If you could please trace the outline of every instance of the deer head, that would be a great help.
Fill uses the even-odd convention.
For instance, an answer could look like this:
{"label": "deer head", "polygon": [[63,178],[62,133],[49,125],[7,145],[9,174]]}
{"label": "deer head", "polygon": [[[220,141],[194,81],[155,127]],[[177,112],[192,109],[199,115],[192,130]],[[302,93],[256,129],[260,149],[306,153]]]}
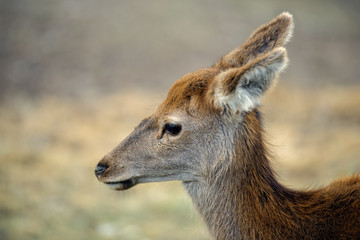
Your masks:
{"label": "deer head", "polygon": [[244,44],[223,57],[214,65],[210,68],[205,68],[186,75],[177,81],[171,88],[166,99],[151,116],[143,120],[130,135],[100,161],[96,168],[95,173],[99,180],[116,190],[125,190],[139,183],[175,180],[186,182],[206,181],[211,176],[228,167],[234,154],[235,137],[238,133],[237,129],[244,124],[252,124],[243,119],[249,114],[256,112],[262,96],[273,84],[278,74],[286,67],[287,61],[286,51],[283,46],[288,42],[291,36],[293,26],[291,14],[283,13],[275,19],[257,29]]}

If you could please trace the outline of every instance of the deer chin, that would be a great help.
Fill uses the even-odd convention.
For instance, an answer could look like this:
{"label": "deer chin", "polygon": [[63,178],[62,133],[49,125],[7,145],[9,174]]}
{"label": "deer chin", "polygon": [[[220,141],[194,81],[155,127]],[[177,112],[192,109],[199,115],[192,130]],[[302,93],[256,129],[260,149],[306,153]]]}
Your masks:
{"label": "deer chin", "polygon": [[125,180],[121,181],[111,182],[104,182],[109,188],[114,190],[121,191],[126,190],[136,185],[137,183],[134,178],[132,178]]}

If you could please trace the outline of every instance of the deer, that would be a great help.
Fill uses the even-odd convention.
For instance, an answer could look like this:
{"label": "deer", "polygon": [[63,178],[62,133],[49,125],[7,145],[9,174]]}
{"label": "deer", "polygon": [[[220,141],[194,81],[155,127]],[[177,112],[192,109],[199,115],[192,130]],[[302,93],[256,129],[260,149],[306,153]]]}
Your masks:
{"label": "deer", "polygon": [[95,168],[95,174],[98,179],[112,189],[122,191],[141,183],[171,181],[181,181],[207,228],[212,239],[222,240],[245,239],[360,239],[360,174],[340,179],[322,188],[311,190],[294,190],[279,183],[271,164],[271,159],[268,147],[264,139],[264,130],[260,109],[261,99],[265,92],[272,87],[288,63],[287,53],[285,46],[292,36],[294,26],[292,14],[284,12],[252,33],[246,42],[223,57],[210,67],[201,69],[183,76],[172,85],[164,102],[160,104],[152,115],[146,118],[113,150],[102,158]]}

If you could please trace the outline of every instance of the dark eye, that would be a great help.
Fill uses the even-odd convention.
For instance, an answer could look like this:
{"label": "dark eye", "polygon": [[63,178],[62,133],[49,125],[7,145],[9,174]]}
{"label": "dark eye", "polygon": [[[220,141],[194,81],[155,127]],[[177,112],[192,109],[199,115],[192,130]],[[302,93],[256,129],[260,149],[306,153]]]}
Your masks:
{"label": "dark eye", "polygon": [[179,124],[170,123],[166,123],[164,126],[164,131],[169,134],[174,136],[179,134],[181,132],[182,126]]}

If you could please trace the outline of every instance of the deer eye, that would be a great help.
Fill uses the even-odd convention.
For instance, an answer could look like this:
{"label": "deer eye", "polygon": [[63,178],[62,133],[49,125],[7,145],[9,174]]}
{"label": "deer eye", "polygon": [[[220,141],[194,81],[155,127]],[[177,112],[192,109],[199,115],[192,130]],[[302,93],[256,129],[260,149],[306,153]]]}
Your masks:
{"label": "deer eye", "polygon": [[180,124],[168,123],[167,122],[164,126],[164,131],[169,134],[174,136],[178,135],[181,131],[182,127]]}

